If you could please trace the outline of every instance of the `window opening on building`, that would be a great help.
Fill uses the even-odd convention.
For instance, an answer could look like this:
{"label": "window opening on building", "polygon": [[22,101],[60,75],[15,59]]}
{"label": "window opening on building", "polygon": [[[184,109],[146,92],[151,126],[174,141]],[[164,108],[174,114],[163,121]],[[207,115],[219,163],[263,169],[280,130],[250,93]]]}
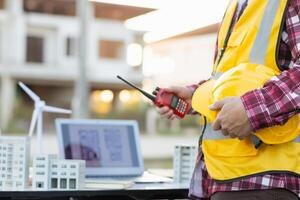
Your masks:
{"label": "window opening on building", "polygon": [[77,54],[77,43],[76,39],[71,37],[67,37],[66,40],[66,53],[65,51],[66,56],[71,57],[75,57]]}
{"label": "window opening on building", "polygon": [[51,178],[51,188],[58,188],[58,182],[57,178]]}
{"label": "window opening on building", "polygon": [[44,183],[42,182],[36,182],[36,187],[39,188],[43,188],[44,187]]}
{"label": "window opening on building", "polygon": [[5,9],[5,0],[0,0],[0,9]]}
{"label": "window opening on building", "polygon": [[76,14],[76,9],[75,0],[24,0],[23,8],[25,12],[41,13],[46,14],[60,15],[71,16],[75,16]]}
{"label": "window opening on building", "polygon": [[61,178],[60,181],[60,188],[63,189],[67,188],[67,180],[65,178]]}
{"label": "window opening on building", "polygon": [[122,41],[104,40],[100,40],[99,43],[99,58],[117,59],[121,59],[123,55],[124,49],[124,44]]}
{"label": "window opening on building", "polygon": [[43,37],[33,36],[27,36],[26,53],[26,60],[27,62],[36,63],[43,63],[44,61],[44,39]]}
{"label": "window opening on building", "polygon": [[69,179],[69,188],[72,189],[76,189],[76,179]]}

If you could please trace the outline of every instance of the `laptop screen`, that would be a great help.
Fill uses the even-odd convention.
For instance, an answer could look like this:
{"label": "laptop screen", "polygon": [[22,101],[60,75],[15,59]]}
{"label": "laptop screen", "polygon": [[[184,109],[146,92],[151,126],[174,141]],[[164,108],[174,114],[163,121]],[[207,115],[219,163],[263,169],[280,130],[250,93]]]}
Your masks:
{"label": "laptop screen", "polygon": [[137,153],[135,141],[134,136],[133,127],[129,125],[120,125],[116,126],[106,125],[98,126],[100,125],[70,124],[62,124],[64,150],[66,159],[79,159],[86,160],[86,167],[125,167],[138,166]]}
{"label": "laptop screen", "polygon": [[[75,159],[86,160],[86,169],[94,169],[92,171],[97,172],[96,175],[102,170],[106,169],[105,176],[107,172],[112,172],[115,170],[119,171],[119,175],[123,174],[121,169],[125,169],[124,173],[128,172],[128,169],[134,169],[141,168],[142,164],[139,149],[137,127],[136,128],[137,123],[134,121],[108,120],[58,120],[58,131],[60,135],[60,147],[61,155],[66,159]],[[91,170],[87,171],[91,172]]]}

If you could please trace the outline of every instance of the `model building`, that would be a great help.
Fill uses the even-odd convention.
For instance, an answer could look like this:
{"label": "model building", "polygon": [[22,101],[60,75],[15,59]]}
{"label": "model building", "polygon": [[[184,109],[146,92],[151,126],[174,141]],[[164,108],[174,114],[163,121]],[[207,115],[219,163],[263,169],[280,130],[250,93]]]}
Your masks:
{"label": "model building", "polygon": [[32,184],[32,188],[38,190],[69,190],[69,189],[73,190],[84,189],[85,175],[85,160],[66,160],[58,159],[52,155],[40,155],[33,158],[33,169]]}
{"label": "model building", "polygon": [[174,182],[179,183],[189,183],[192,176],[193,171],[195,164],[197,152],[197,147],[195,146],[190,146],[176,145],[175,147],[173,164],[174,172]]}
{"label": "model building", "polygon": [[0,136],[0,190],[23,190],[28,187],[29,167],[30,143],[29,137],[27,137]]}

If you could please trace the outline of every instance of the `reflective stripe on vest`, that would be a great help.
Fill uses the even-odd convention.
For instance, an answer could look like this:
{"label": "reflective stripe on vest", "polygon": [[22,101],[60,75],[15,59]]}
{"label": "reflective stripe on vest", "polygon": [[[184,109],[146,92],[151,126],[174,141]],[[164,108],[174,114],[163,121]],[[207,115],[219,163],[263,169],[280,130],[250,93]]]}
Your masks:
{"label": "reflective stripe on vest", "polygon": [[217,72],[211,76],[211,79],[217,80],[218,79],[222,76],[223,73],[219,72]]}
{"label": "reflective stripe on vest", "polygon": [[203,136],[203,140],[214,140],[227,139],[231,139],[230,136],[227,136],[223,135],[221,131],[220,130],[216,131],[214,130],[213,129],[211,125],[212,124],[207,124],[204,135]]}
{"label": "reflective stripe on vest", "polygon": [[[213,130],[212,125],[213,124],[207,124],[205,132],[203,136],[203,140],[218,140],[229,139],[233,139],[229,136],[227,136],[223,135],[222,131],[218,130]],[[253,135],[251,135],[251,140],[254,145],[256,145],[260,140],[257,136]],[[292,141],[293,142],[295,142],[300,143],[300,134],[297,138]]]}
{"label": "reflective stripe on vest", "polygon": [[265,65],[266,63],[267,50],[269,41],[269,37],[272,30],[273,22],[274,22],[277,11],[280,4],[280,0],[270,0],[267,6],[260,26],[254,43],[250,54],[249,62],[252,63],[257,63]]}
{"label": "reflective stripe on vest", "polygon": [[300,143],[300,135],[295,139],[294,138],[293,142]]}

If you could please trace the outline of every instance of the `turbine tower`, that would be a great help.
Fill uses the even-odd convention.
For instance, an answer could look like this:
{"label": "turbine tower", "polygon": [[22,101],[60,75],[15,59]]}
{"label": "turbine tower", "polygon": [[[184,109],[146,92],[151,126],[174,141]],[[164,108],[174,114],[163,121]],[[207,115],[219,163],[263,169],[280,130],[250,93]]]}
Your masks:
{"label": "turbine tower", "polygon": [[35,127],[37,126],[36,132],[37,136],[37,146],[38,154],[42,154],[43,152],[43,144],[42,146],[43,138],[43,128],[42,130],[43,124],[43,112],[55,113],[59,113],[70,114],[73,112],[70,110],[64,109],[50,106],[46,105],[45,101],[41,100],[39,96],[38,96],[24,84],[20,81],[18,84],[24,91],[34,102],[34,109],[30,125],[29,133],[29,137],[32,137],[34,130]]}

